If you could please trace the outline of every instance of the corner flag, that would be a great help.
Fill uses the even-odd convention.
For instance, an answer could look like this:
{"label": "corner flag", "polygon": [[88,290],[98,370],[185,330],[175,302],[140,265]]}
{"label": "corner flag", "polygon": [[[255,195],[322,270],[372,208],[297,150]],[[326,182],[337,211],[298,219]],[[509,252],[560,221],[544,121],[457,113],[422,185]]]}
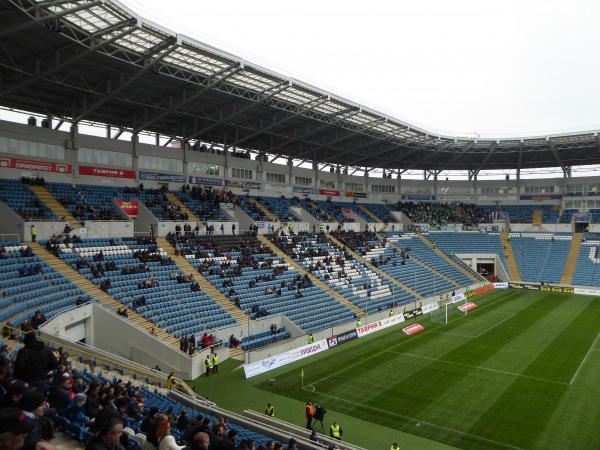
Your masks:
{"label": "corner flag", "polygon": [[302,367],[301,373],[301,377],[304,378],[304,372]]}

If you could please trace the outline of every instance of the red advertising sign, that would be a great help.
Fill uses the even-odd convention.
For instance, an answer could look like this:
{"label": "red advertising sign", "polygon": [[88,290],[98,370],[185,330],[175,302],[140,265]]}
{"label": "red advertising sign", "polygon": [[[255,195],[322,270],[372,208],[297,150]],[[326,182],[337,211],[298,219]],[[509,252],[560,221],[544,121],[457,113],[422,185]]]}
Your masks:
{"label": "red advertising sign", "polygon": [[404,331],[407,335],[411,335],[424,330],[424,327],[420,324],[414,324],[407,327],[403,328],[403,333]]}
{"label": "red advertising sign", "polygon": [[62,164],[29,160],[9,158],[0,158],[0,167],[5,168],[12,168],[26,170],[48,172],[54,172],[70,174],[72,170],[72,166],[69,164]]}
{"label": "red advertising sign", "polygon": [[84,175],[105,177],[120,178],[125,178],[136,179],[136,172],[133,170],[111,169],[109,168],[100,168],[89,166],[79,166],[79,174]]}
{"label": "red advertising sign", "polygon": [[467,302],[469,303],[465,303],[464,305],[458,306],[458,309],[464,312],[473,309],[477,307],[477,305],[471,302]]}
{"label": "red advertising sign", "polygon": [[319,189],[319,195],[330,196],[339,197],[340,195],[340,191],[334,190]]}
{"label": "red advertising sign", "polygon": [[124,212],[129,216],[132,216],[137,217],[138,215],[138,200],[136,199],[116,199],[116,201]]}

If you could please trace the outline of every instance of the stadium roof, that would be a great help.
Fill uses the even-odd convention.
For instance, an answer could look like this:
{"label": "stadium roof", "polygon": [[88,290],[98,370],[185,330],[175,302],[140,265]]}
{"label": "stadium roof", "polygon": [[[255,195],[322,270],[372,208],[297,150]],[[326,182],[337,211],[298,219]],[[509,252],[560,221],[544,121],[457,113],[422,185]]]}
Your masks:
{"label": "stadium roof", "polygon": [[192,145],[203,142],[307,161],[359,169],[380,168],[398,173],[417,170],[435,172],[459,170],[475,175],[482,170],[506,170],[559,167],[568,174],[571,167],[600,164],[600,140],[597,132],[503,139],[464,139],[433,134],[310,85],[274,72],[145,20],[126,7],[113,0],[4,0],[0,5],[4,27],[0,32],[0,106],[55,117],[61,123],[95,122],[116,127],[117,136],[124,132],[149,132],[180,139]]}

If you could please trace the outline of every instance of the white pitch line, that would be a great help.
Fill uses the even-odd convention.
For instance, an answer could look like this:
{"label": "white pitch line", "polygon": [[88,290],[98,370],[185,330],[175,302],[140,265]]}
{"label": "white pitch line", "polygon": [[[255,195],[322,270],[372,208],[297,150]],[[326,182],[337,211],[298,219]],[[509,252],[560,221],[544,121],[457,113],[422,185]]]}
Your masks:
{"label": "white pitch line", "polygon": [[434,358],[408,353],[399,352],[388,350],[389,352],[397,354],[406,356],[449,364],[479,370],[492,372],[511,376],[524,378],[556,384],[563,385],[568,385],[567,383],[536,377],[510,372],[478,366],[469,365],[461,363]]}
{"label": "white pitch line", "polygon": [[390,412],[390,411],[381,409],[345,399],[341,398],[317,391],[313,391],[320,395],[328,397],[340,401],[359,406],[363,409],[365,408],[386,414],[398,417],[402,419],[409,420],[419,423],[425,424],[435,428],[462,435],[471,437],[475,439],[501,445],[507,447],[517,450],[525,450],[520,447],[515,446],[502,442],[497,441],[468,433],[458,430],[436,424],[412,417]]}
{"label": "white pitch line", "polygon": [[514,313],[507,313],[511,315],[510,316],[503,320],[497,323],[491,327],[477,335],[475,338],[479,338],[480,337],[489,331],[517,315]]}
{"label": "white pitch line", "polygon": [[588,350],[585,356],[578,367],[577,371],[576,371],[571,380],[569,384],[570,385],[572,385],[588,358],[592,350],[594,350],[596,343],[600,337],[600,333],[598,333],[594,341]]}

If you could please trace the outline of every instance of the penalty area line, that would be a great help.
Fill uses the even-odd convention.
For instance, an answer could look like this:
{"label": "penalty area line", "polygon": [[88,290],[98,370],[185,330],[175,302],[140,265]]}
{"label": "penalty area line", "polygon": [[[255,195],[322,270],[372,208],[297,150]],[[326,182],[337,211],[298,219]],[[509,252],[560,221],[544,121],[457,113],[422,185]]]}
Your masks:
{"label": "penalty area line", "polygon": [[577,369],[575,373],[570,381],[569,385],[572,385],[579,374],[585,363],[596,345],[597,342],[600,337],[600,333],[598,333],[595,339],[592,344],[589,348],[586,354]]}

